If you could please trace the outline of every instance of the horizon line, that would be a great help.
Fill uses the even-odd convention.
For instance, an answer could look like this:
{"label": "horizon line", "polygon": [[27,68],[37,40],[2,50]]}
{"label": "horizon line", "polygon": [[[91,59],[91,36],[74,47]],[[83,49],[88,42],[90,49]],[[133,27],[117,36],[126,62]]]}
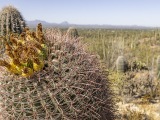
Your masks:
{"label": "horizon line", "polygon": [[157,28],[155,27],[160,27],[160,24],[159,26],[157,25],[143,25],[131,24],[129,25],[125,24],[127,25],[121,24],[106,24],[104,23],[100,24],[96,23],[92,24],[86,23],[85,24],[79,23],[71,23],[67,21],[57,22],[49,22],[45,20],[42,20],[37,19],[33,20],[25,20],[28,22],[36,21],[40,21],[45,22],[51,24],[61,24],[66,22],[67,24],[78,25],[97,25],[101,26],[105,25],[114,26],[131,26],[144,27],[152,27]]}

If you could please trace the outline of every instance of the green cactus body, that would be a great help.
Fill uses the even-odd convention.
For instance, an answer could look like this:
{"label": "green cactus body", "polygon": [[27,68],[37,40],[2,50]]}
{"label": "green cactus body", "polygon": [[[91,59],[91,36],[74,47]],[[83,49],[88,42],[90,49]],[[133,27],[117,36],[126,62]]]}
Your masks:
{"label": "green cactus body", "polygon": [[118,73],[119,72],[124,73],[126,71],[127,67],[127,66],[124,56],[119,56],[117,59],[116,64],[116,68]]}
{"label": "green cactus body", "polygon": [[76,29],[72,27],[71,27],[67,30],[67,34],[66,34],[68,38],[69,39],[78,38],[79,37],[77,29]]}
{"label": "green cactus body", "polygon": [[160,76],[160,56],[158,56],[157,59],[157,77],[159,80]]}
{"label": "green cactus body", "polygon": [[[54,34],[50,31],[46,31],[45,37],[49,44],[50,52],[46,61],[47,66],[44,67],[43,71],[38,72],[33,76],[29,78],[23,78],[7,74],[0,81],[1,111],[3,112],[2,116],[5,120],[16,119],[23,120],[21,119],[33,120],[31,119],[44,120],[106,120],[114,120],[114,103],[112,100],[112,96],[108,80],[103,72],[99,67],[99,60],[96,56],[86,53],[83,48],[81,44],[73,39],[68,41],[64,36],[63,39],[55,39]],[[57,50],[57,45],[61,46]]]}
{"label": "green cactus body", "polygon": [[26,26],[25,21],[22,16],[20,12],[15,8],[12,6],[8,6],[6,7],[5,7],[1,10],[0,15],[0,35],[5,35],[11,33],[9,32],[17,33],[21,33],[25,26]]}

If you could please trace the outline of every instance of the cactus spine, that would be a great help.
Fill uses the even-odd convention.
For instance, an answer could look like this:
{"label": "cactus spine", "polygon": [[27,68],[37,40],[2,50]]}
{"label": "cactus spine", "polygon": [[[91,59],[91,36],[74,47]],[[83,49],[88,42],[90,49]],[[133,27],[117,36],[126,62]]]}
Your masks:
{"label": "cactus spine", "polygon": [[25,26],[26,26],[25,21],[22,16],[20,12],[15,8],[12,6],[7,6],[3,8],[0,13],[0,35],[5,35],[11,33],[9,32],[17,33],[21,33]]}
{"label": "cactus spine", "polygon": [[116,61],[116,66],[117,72],[124,73],[126,71],[127,67],[127,66],[124,56],[119,56]]}
{"label": "cactus spine", "polygon": [[50,49],[46,62],[48,65],[44,67],[43,71],[39,71],[29,78],[23,78],[20,76],[11,75],[7,74],[0,80],[0,100],[1,114],[4,120],[17,119],[22,120],[26,119],[27,120],[37,119],[38,120],[114,120],[114,104],[112,100],[112,96],[108,80],[103,72],[99,67],[100,63],[97,57],[93,55],[91,55],[85,51],[82,44],[74,39],[68,40],[64,37],[54,37],[54,34],[50,31],[46,31],[45,37]]}

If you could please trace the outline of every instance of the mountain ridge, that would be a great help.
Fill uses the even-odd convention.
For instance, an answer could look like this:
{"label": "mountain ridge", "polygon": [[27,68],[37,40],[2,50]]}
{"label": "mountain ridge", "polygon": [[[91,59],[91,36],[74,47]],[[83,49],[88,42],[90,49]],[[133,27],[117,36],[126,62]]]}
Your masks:
{"label": "mountain ridge", "polygon": [[134,25],[113,25],[101,24],[103,25],[95,24],[72,24],[66,21],[59,23],[53,23],[55,22],[51,23],[43,20],[33,20],[29,21],[26,21],[27,25],[32,28],[35,28],[36,27],[38,23],[42,23],[43,25],[43,27],[53,27],[66,28],[70,27],[83,28],[91,28],[95,29],[93,28],[106,29],[148,29],[157,28],[155,27],[142,26]]}

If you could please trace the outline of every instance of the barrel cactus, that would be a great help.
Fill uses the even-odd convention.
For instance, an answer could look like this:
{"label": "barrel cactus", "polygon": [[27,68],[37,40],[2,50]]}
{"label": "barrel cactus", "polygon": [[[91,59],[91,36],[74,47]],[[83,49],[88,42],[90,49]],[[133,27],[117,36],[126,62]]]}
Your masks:
{"label": "barrel cactus", "polygon": [[16,33],[21,33],[26,25],[25,22],[25,21],[22,16],[20,12],[14,7],[12,6],[7,6],[3,8],[0,13],[0,35],[5,35],[11,32]]}
{"label": "barrel cactus", "polygon": [[79,37],[77,29],[73,27],[69,27],[71,28],[68,28],[66,35],[68,38],[69,39],[78,38]]}
{"label": "barrel cactus", "polygon": [[[41,39],[43,41],[46,43],[48,50],[46,55],[48,56],[44,59],[44,66],[38,71],[34,71],[34,73],[29,76],[25,77],[20,74],[9,74],[7,71],[0,80],[0,102],[1,112],[2,118],[6,120],[15,119],[21,120],[23,119],[32,120],[30,119],[45,120],[108,120],[112,120],[115,118],[114,111],[114,103],[112,100],[112,93],[110,89],[110,84],[108,80],[103,72],[99,66],[99,60],[95,55],[91,55],[85,51],[82,44],[76,39],[67,40],[65,35],[60,38],[62,39],[55,39],[55,38],[51,31],[46,31],[45,38]],[[41,40],[37,37],[34,37],[37,39],[32,39],[38,41]],[[30,41],[34,35],[29,37]],[[32,64],[31,66],[27,66],[32,69]],[[32,58],[34,55],[29,56]],[[22,34],[19,36],[23,36]],[[39,36],[43,36],[42,34]]]}
{"label": "barrel cactus", "polygon": [[127,69],[127,64],[125,59],[124,56],[119,56],[116,61],[116,66],[117,72],[119,72],[124,73]]}
{"label": "barrel cactus", "polygon": [[160,78],[160,56],[158,56],[157,59],[157,78]]}

